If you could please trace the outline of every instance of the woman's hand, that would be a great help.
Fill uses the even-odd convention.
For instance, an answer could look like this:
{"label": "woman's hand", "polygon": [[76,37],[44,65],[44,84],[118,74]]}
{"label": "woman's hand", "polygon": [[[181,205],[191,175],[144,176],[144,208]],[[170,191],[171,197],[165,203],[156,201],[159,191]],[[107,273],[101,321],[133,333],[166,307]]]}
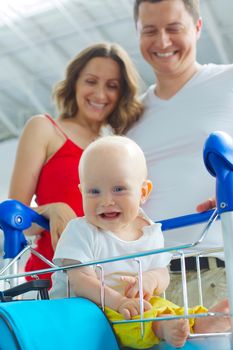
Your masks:
{"label": "woman's hand", "polygon": [[44,216],[48,219],[49,219],[51,238],[53,249],[55,249],[58,241],[60,237],[66,226],[70,220],[77,217],[77,216],[73,210],[68,204],[60,202],[56,203],[53,203],[43,206],[36,208],[32,208],[34,209],[40,214]]}

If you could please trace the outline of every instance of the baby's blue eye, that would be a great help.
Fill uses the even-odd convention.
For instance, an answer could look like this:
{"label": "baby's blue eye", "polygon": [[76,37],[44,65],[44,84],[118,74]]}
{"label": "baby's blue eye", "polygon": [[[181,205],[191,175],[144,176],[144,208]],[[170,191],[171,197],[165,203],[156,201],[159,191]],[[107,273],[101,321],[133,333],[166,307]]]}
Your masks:
{"label": "baby's blue eye", "polygon": [[118,186],[114,187],[113,191],[115,192],[119,192],[117,193],[124,191],[125,189],[125,188],[121,186]]}
{"label": "baby's blue eye", "polygon": [[93,189],[89,189],[87,192],[88,194],[95,195],[99,194],[100,192],[98,189],[94,188]]}

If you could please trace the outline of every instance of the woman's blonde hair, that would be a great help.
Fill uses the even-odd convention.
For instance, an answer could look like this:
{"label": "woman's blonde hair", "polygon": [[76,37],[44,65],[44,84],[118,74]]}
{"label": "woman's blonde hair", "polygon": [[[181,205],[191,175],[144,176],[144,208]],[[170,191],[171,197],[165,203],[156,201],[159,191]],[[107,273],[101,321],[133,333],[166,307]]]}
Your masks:
{"label": "woman's blonde hair", "polygon": [[122,47],[117,44],[103,43],[99,43],[90,46],[83,50],[71,61],[67,67],[64,80],[61,81],[56,84],[53,91],[53,96],[60,114],[60,118],[70,118],[75,117],[78,111],[78,107],[76,99],[76,84],[81,72],[89,61],[94,58],[101,57],[111,58],[119,65],[121,82],[120,97],[115,109],[108,117],[106,121],[114,130],[116,134],[121,134],[126,132],[140,117],[143,111],[143,107],[138,97],[138,92],[139,76],[128,54]]}

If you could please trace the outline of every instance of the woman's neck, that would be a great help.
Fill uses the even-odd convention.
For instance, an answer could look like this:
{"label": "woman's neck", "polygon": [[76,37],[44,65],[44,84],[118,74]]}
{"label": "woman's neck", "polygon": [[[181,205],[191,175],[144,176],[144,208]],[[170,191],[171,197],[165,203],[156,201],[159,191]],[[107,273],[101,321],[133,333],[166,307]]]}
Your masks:
{"label": "woman's neck", "polygon": [[75,117],[73,118],[68,119],[64,119],[60,122],[63,124],[63,129],[71,140],[82,148],[86,148],[90,143],[100,136],[100,132],[102,124],[83,122],[82,119],[78,118],[79,117]]}
{"label": "woman's neck", "polygon": [[95,122],[82,118],[78,116],[77,116],[72,120],[78,125],[83,129],[84,129],[91,134],[92,134],[97,137],[99,136],[100,131],[103,124],[102,122]]}

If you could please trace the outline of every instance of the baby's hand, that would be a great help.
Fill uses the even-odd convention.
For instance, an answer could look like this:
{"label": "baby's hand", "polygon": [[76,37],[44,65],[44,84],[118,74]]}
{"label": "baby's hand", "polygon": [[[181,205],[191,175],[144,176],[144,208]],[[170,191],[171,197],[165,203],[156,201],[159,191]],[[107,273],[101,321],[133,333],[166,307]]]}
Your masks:
{"label": "baby's hand", "polygon": [[[138,298],[139,296],[139,282],[138,277],[130,276],[123,276],[122,275],[121,280],[126,283],[125,290],[125,296],[129,298]],[[150,274],[145,273],[144,272],[142,276],[143,286],[143,298],[146,300],[150,300],[153,295],[155,288],[156,290],[157,285],[157,281],[155,281]]]}
{"label": "baby's hand", "polygon": [[[118,306],[118,312],[123,315],[126,320],[131,319],[131,318],[140,314],[140,303],[138,298],[131,298],[131,299],[124,297],[122,297]],[[148,301],[144,300],[144,304],[143,302],[144,307],[144,311],[150,310],[152,306],[151,305]]]}

